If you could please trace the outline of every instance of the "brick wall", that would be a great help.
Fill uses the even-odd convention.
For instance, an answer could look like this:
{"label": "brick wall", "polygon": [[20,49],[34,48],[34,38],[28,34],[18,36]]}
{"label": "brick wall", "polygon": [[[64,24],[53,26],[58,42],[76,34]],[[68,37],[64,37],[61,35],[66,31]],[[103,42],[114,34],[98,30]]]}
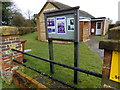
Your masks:
{"label": "brick wall", "polygon": [[89,39],[90,31],[90,21],[80,21],[80,41],[85,41]]}
{"label": "brick wall", "polygon": [[[48,90],[48,88],[39,82],[27,75],[17,70],[14,72],[13,78],[14,84],[16,84],[18,87],[26,89],[30,89],[31,88],[32,89],[34,87],[35,88]],[[32,88],[31,85],[33,85],[33,86]]]}
{"label": "brick wall", "polygon": [[103,74],[102,79],[102,86],[108,88],[107,85],[107,83],[109,79],[110,70],[112,57],[112,51],[108,50],[105,50],[104,53],[103,65],[102,72],[102,76]]}
{"label": "brick wall", "polygon": [[83,41],[88,40],[89,39],[90,31],[90,22],[89,21],[85,21],[84,24],[84,26],[83,37]]}
{"label": "brick wall", "polygon": [[17,68],[19,65],[15,63],[14,64],[12,60],[15,59],[21,62],[22,62],[23,58],[23,55],[19,53],[15,52],[14,53],[11,49],[13,48],[18,50],[22,50],[22,46],[21,44],[19,35],[11,35],[10,33],[12,29],[12,31],[17,30],[12,28],[10,29],[9,27],[9,31],[7,28],[6,31],[7,29],[9,33],[5,35],[4,36],[4,32],[0,33],[2,34],[0,37],[0,64],[1,62],[0,66],[0,70],[3,81],[4,80],[9,84],[11,83],[12,79],[12,74],[13,70],[17,69]]}
{"label": "brick wall", "polygon": [[83,41],[83,26],[84,22],[81,21],[80,24],[80,29],[79,27],[80,33],[79,31],[80,35],[80,41]]}

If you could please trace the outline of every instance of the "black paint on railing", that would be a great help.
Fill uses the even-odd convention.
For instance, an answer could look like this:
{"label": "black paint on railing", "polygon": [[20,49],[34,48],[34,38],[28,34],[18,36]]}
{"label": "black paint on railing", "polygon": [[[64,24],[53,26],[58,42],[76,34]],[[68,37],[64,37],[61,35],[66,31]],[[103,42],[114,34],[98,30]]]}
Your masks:
{"label": "black paint on railing", "polygon": [[15,62],[19,64],[23,65],[23,66],[35,71],[36,72],[42,74],[43,76],[47,76],[49,78],[59,82],[65,85],[75,89],[76,90],[80,90],[80,88],[78,88],[72,85],[60,80],[56,79],[56,78],[42,72],[34,68],[22,63],[15,60],[12,60]]}
{"label": "black paint on railing", "polygon": [[50,60],[37,56],[27,53],[25,53],[25,52],[14,49],[11,50],[18,52],[19,53],[21,53],[35,58],[40,59],[47,62],[51,62],[51,63],[59,65],[67,68],[75,70],[81,72],[92,75],[96,77],[102,78],[102,74],[97,73],[90,71],[79,68],[68,65],[64,64],[54,61]]}

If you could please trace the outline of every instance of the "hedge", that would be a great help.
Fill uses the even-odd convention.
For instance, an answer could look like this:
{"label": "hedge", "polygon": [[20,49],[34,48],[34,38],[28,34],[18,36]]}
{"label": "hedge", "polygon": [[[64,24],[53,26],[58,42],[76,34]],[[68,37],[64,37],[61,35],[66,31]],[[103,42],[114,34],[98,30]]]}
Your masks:
{"label": "hedge", "polygon": [[5,26],[0,26],[0,35],[18,35],[19,33],[18,28],[17,27]]}
{"label": "hedge", "polygon": [[19,35],[23,35],[35,32],[37,31],[37,28],[35,27],[17,27],[19,32]]}

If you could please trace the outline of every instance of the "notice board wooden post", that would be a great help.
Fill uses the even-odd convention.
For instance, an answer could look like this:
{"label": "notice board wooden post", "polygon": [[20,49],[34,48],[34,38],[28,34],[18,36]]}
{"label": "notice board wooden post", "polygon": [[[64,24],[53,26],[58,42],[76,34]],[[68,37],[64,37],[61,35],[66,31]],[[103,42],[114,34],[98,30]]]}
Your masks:
{"label": "notice board wooden post", "polygon": [[[48,39],[49,45],[49,53],[50,57],[49,55],[50,60],[54,60],[53,49],[53,45],[52,40],[67,41],[74,42],[74,65],[75,67],[79,67],[79,36],[80,38],[79,33],[79,6],[75,7],[74,7],[66,9],[53,11],[44,13],[45,20],[46,36],[47,41]],[[78,73],[75,69],[74,72],[74,83],[78,84]],[[54,68],[54,64],[50,63],[50,69],[51,73],[54,73],[55,72]]]}
{"label": "notice board wooden post", "polygon": [[[79,31],[79,10],[76,10],[76,15],[75,13],[76,17],[75,15],[75,22],[76,20],[75,25],[75,30],[78,30],[75,32],[75,36],[76,40],[75,38],[76,41],[74,43],[74,65],[75,67],[79,67],[79,57],[80,53],[79,52],[80,48],[79,50],[80,44],[79,46],[80,42],[79,39],[80,41],[79,36],[80,38]],[[77,85],[78,81],[78,71],[74,70],[74,83],[76,83]]]}
{"label": "notice board wooden post", "polygon": [[[50,40],[48,40],[49,44],[49,58],[50,60],[54,60],[54,59],[53,46],[53,42],[50,38]],[[54,73],[54,64],[52,63],[50,63],[50,72],[53,73]]]}
{"label": "notice board wooden post", "polygon": [[[74,42],[74,67],[79,67],[79,42]],[[74,70],[74,83],[76,83],[77,85],[78,81],[78,71]]]}

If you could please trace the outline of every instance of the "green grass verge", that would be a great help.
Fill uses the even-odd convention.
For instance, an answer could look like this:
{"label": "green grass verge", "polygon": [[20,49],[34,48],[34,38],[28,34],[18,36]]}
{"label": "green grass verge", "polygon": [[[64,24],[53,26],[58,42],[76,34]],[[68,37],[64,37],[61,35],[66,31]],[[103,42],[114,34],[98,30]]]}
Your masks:
{"label": "green grass verge", "polygon": [[20,87],[17,86],[13,83],[9,84],[11,85],[5,84],[7,83],[3,80],[2,79],[1,85],[3,89],[15,89]]}
{"label": "green grass verge", "polygon": [[[102,65],[102,61],[99,56],[95,53],[91,51],[85,43],[81,42],[80,45],[80,62],[79,60],[80,68],[81,68],[95,72],[100,73],[101,73]],[[37,40],[37,32],[34,32],[34,33],[22,36],[21,35],[21,40],[27,40],[27,42],[25,44],[25,49],[32,49],[31,53],[30,51],[29,53],[45,58],[49,59],[48,47],[48,43],[46,42],[41,42]],[[68,43],[70,44],[54,44],[54,60],[59,62],[73,66],[74,64],[74,44],[72,43]],[[79,75],[79,83],[75,86],[82,88],[100,88],[101,84],[101,79],[100,79],[96,77],[85,74],[80,72]],[[73,70],[68,69],[57,65],[55,65],[55,73],[51,75],[61,80],[63,80],[67,82],[76,85],[73,82]],[[49,65],[50,64],[41,60],[36,59],[25,55],[25,59],[27,59],[27,61],[28,62],[24,63],[39,70],[45,73],[50,74]],[[20,69],[28,75],[32,77],[34,77],[38,76],[38,73],[35,72],[24,67],[23,67]]]}
{"label": "green grass verge", "polygon": [[97,36],[96,41],[100,41],[104,39],[107,35],[102,35],[98,37]]}

